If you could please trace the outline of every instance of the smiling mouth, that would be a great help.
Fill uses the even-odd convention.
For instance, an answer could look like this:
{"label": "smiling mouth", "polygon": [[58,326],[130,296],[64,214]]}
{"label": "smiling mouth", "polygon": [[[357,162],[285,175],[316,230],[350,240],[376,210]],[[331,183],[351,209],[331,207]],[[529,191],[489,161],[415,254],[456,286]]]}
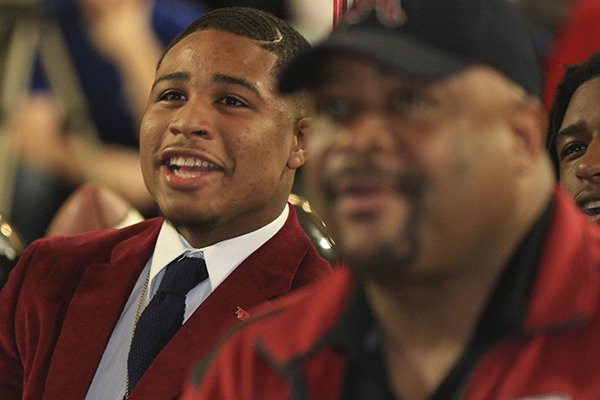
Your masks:
{"label": "smiling mouth", "polygon": [[172,156],[165,160],[164,165],[166,165],[171,172],[177,175],[183,176],[188,175],[193,175],[206,172],[217,171],[221,169],[220,167],[205,160],[203,160],[197,157],[185,156]]}
{"label": "smiling mouth", "polygon": [[350,186],[338,191],[335,196],[336,199],[363,199],[366,201],[380,197],[389,196],[397,196],[399,193],[392,187],[384,186],[358,185],[356,186]]}
{"label": "smiling mouth", "polygon": [[365,197],[387,195],[406,197],[414,197],[421,189],[419,182],[415,177],[407,173],[387,173],[383,171],[373,170],[367,173],[362,172],[357,174],[339,174],[335,179],[330,178],[323,188],[332,200],[341,197]]}
{"label": "smiling mouth", "polygon": [[337,212],[356,221],[365,220],[369,221],[382,215],[383,212],[391,207],[395,209],[401,204],[405,207],[411,208],[416,196],[419,191],[411,178],[406,174],[392,174],[380,172],[352,175],[341,175],[324,187],[330,202],[335,205]]}
{"label": "smiling mouth", "polygon": [[597,201],[590,201],[585,203],[581,205],[581,208],[585,214],[591,217],[595,216],[600,215],[600,200],[595,200]]}

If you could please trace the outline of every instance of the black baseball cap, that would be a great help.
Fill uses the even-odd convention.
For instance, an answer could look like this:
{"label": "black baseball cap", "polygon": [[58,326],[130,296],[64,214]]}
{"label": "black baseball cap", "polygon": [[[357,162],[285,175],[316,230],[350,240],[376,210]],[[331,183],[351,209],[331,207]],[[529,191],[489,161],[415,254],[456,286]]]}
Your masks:
{"label": "black baseball cap", "polygon": [[409,78],[427,80],[437,80],[445,78],[470,66],[481,64],[487,65],[502,73],[524,88],[530,94],[540,98],[542,91],[542,74],[529,27],[514,6],[505,0],[356,0],[355,10],[347,12],[346,16],[333,30],[329,37],[284,67],[280,75],[279,88],[282,93],[289,93],[314,85],[322,62],[335,52],[345,52],[363,56],[400,71]]}

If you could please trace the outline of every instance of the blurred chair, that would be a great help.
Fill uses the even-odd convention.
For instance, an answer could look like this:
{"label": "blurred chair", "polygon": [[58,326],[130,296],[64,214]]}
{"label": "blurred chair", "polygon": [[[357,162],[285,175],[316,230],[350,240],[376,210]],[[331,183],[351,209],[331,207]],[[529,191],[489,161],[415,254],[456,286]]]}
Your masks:
{"label": "blurred chair", "polygon": [[7,279],[9,272],[16,264],[24,249],[23,241],[21,239],[19,235],[4,215],[0,213],[0,288],[3,286]]}
{"label": "blurred chair", "polygon": [[124,227],[142,221],[144,217],[133,206],[119,195],[107,188],[102,186],[87,183],[78,187],[67,199],[54,216],[46,232],[45,237],[64,235],[70,235],[99,229],[116,228]]}
{"label": "blurred chair", "polygon": [[334,267],[341,263],[341,256],[338,251],[335,241],[328,232],[327,226],[324,222],[311,208],[309,202],[300,196],[292,193],[287,200],[295,209],[299,219],[300,224],[321,256],[329,261]]}

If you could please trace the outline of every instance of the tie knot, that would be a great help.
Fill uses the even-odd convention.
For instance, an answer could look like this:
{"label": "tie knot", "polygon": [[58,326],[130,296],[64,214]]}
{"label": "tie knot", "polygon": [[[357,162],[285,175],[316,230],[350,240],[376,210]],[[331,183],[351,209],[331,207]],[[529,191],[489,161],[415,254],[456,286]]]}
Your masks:
{"label": "tie knot", "polygon": [[172,262],[166,267],[165,273],[160,284],[158,291],[184,296],[195,286],[202,281],[208,278],[208,275],[205,262],[202,258],[183,257]]}

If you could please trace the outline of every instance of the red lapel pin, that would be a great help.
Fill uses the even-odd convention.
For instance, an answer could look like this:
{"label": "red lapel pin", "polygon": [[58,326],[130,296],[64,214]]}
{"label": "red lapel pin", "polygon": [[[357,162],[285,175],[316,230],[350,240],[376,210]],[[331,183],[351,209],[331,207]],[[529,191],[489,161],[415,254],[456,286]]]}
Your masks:
{"label": "red lapel pin", "polygon": [[235,312],[235,314],[238,320],[243,321],[249,318],[250,316],[250,315],[247,311],[242,308],[238,306]]}

